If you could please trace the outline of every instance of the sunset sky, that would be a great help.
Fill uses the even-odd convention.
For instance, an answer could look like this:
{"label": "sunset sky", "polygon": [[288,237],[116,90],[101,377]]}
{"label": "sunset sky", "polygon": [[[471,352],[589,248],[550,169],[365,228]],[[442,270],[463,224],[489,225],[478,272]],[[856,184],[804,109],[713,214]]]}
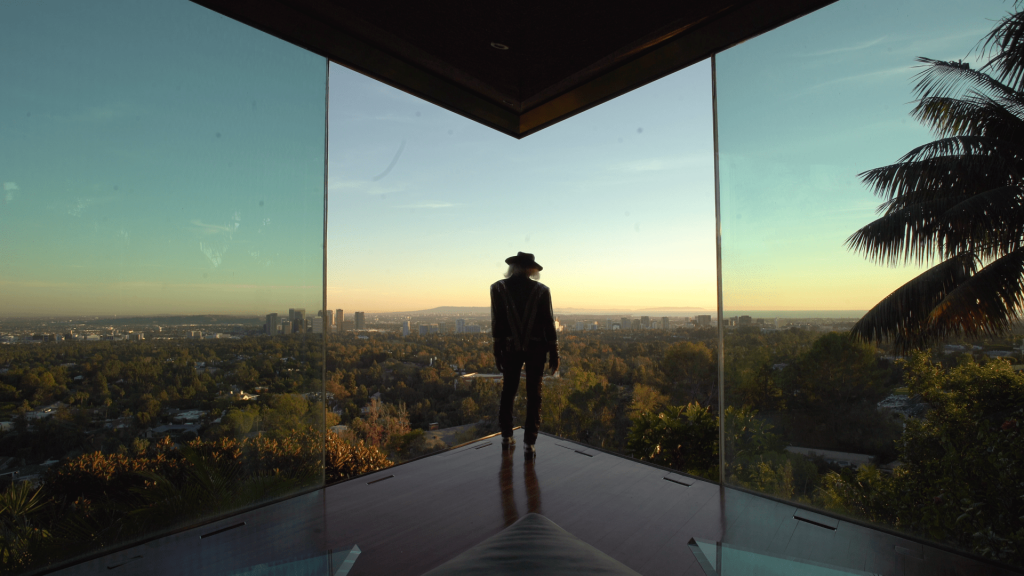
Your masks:
{"label": "sunset sky", "polygon": [[[67,0],[4,3],[0,17],[0,315],[224,313],[260,314],[320,306],[326,63],[323,59],[188,2],[111,1],[98,8]],[[332,63],[329,68],[328,307],[376,312],[487,305],[487,286],[502,275],[505,258],[519,251],[535,252],[558,309],[716,308],[711,64],[703,62],[528,137],[513,139]],[[1010,5],[996,1],[899,3],[867,0],[838,3],[722,53],[718,60],[721,155],[724,300],[727,310],[865,310],[918,271],[879,267],[844,249],[845,238],[873,219],[878,201],[856,179],[858,172],[889,163],[931,137],[909,117],[914,57],[963,59]]]}
{"label": "sunset sky", "polygon": [[519,141],[336,65],[331,66],[328,302],[331,308],[374,311],[418,310],[441,306],[487,306],[488,286],[506,270],[505,258],[521,251],[534,253],[544,268],[541,280],[551,287],[555,306],[593,309],[673,306],[715,309],[714,194],[709,62],[701,63]]}
{"label": "sunset sky", "polygon": [[0,315],[38,315],[212,313],[263,313],[297,307],[319,309],[322,291],[322,228],[326,60],[189,2],[116,0],[99,3],[70,1],[3,2],[0,17]]}
{"label": "sunset sky", "polygon": [[853,232],[874,220],[879,200],[858,181],[857,173],[893,163],[913,148],[932,140],[931,135],[910,117],[915,59],[920,56],[977,63],[970,51],[1012,5],[998,1],[940,2],[916,0],[898,2],[872,1],[839,2],[729,50],[717,58],[722,206],[724,308],[729,309],[867,309],[923,269],[880,267],[845,249],[844,242]]}

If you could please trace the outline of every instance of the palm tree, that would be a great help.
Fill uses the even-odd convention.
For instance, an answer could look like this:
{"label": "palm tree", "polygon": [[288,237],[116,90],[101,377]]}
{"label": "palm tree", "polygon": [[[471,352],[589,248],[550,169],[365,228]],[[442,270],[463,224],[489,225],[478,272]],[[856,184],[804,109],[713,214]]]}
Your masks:
{"label": "palm tree", "polygon": [[852,329],[853,334],[869,340],[891,342],[899,352],[924,346],[943,338],[1005,332],[1024,312],[1024,66],[1024,11],[1005,16],[976,48],[987,61],[980,69],[971,69],[970,64],[917,58],[923,69],[916,77],[914,118],[931,129],[937,139],[907,153],[894,164],[866,171],[859,176],[883,201],[878,210],[881,216],[849,237],[847,247],[882,265],[937,263],[890,294],[870,310]]}

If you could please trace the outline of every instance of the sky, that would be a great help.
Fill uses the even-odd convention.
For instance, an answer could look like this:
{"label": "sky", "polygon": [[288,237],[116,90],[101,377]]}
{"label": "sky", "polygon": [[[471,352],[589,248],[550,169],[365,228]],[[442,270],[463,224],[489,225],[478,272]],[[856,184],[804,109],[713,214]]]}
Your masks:
{"label": "sky", "polygon": [[[717,306],[710,62],[705,61],[518,141],[185,1],[113,0],[86,5],[75,0],[0,3],[0,315],[266,314],[297,306],[316,311],[321,303],[324,181],[328,187],[327,307],[376,312],[487,305],[487,286],[502,276],[504,259],[520,250],[536,254],[557,308],[567,310],[713,309]],[[722,189],[723,288],[725,310],[865,310],[920,270],[880,267],[845,249],[845,238],[873,219],[878,200],[856,179],[858,172],[892,162],[931,136],[909,118],[914,57],[967,58],[975,43],[1011,5],[997,0],[949,2],[845,0],[728,50],[717,58]],[[329,128],[327,174],[324,169],[325,104]]]}
{"label": "sky", "polygon": [[0,315],[119,315],[286,312],[290,306],[318,310],[322,301],[322,268],[326,60],[186,1],[133,0],[0,2]]}
{"label": "sky", "polygon": [[967,61],[978,67],[972,48],[1013,5],[1003,1],[849,0],[839,2],[724,52],[716,60],[721,178],[723,306],[726,310],[866,310],[921,271],[920,267],[884,268],[845,248],[844,243],[852,233],[874,220],[880,201],[856,177],[865,170],[890,164],[915,147],[934,139],[911,118],[916,57]]}
{"label": "sky", "polygon": [[715,270],[714,189],[710,64],[705,61],[522,139],[517,140],[334,64],[330,70],[329,220],[328,231],[328,306],[353,311],[416,311],[441,306],[488,306],[488,286],[505,273],[504,260],[520,251],[533,253],[544,268],[541,280],[551,288],[556,309],[627,309],[684,307],[707,310],[717,307]]}

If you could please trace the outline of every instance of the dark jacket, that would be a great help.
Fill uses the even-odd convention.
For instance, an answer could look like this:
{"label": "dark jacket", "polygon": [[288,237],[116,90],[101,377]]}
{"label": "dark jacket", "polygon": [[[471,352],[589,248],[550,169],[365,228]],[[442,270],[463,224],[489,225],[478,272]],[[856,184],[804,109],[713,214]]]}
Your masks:
{"label": "dark jacket", "polygon": [[557,354],[558,346],[550,291],[547,286],[524,275],[514,275],[510,278],[492,284],[490,288],[492,330],[497,352],[499,348],[523,350],[541,347]]}

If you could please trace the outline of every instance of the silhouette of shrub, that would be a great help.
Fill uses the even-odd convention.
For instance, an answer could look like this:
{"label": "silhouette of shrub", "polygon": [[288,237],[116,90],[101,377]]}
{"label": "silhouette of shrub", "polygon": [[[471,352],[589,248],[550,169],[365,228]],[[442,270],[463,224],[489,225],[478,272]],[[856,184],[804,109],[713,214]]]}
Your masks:
{"label": "silhouette of shrub", "polygon": [[328,432],[325,443],[325,480],[328,484],[341,481],[356,476],[392,466],[393,462],[387,458],[385,454],[375,447],[367,445],[361,440],[351,444],[332,432]]}

